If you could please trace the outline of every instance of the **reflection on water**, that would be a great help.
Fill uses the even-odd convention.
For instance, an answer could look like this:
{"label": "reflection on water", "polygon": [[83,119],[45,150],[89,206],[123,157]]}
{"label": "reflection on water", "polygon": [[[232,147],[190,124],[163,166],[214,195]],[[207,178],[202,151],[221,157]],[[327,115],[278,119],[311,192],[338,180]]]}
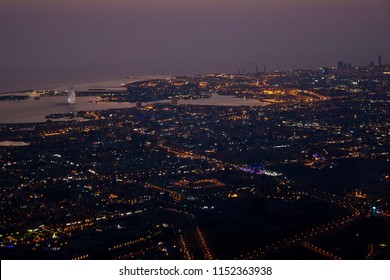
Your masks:
{"label": "reflection on water", "polygon": [[30,144],[26,142],[18,141],[1,141],[0,144],[0,146],[4,147],[8,147],[12,146],[16,147],[29,146]]}
{"label": "reflection on water", "polygon": [[[67,96],[56,96],[54,97],[42,97],[36,100],[32,98],[20,101],[10,101],[0,102],[0,123],[25,123],[44,122],[46,121],[45,116],[51,114],[62,113],[69,113],[79,111],[87,111],[112,109],[129,108],[135,107],[135,103],[125,102],[97,102],[99,97],[93,96],[77,97],[77,104],[67,104]],[[211,98],[191,100],[179,100],[179,104],[198,105],[229,106],[265,106],[267,103],[252,99],[233,98],[232,96],[222,96],[214,94]],[[150,104],[168,102],[168,100],[155,102],[148,102],[142,103],[143,105]]]}

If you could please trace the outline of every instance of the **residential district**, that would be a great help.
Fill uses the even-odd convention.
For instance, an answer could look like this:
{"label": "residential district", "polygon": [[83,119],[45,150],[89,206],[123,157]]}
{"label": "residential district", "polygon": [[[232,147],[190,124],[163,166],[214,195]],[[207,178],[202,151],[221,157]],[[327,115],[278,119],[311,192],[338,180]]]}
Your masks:
{"label": "residential district", "polygon": [[[138,102],[134,108],[76,112],[47,116],[47,122],[28,124],[0,124],[0,255],[2,259],[303,259],[390,259],[390,65],[355,67],[339,63],[337,68],[228,74],[207,74],[141,81],[127,84],[120,90],[93,90],[76,92],[76,96],[90,95],[99,96],[99,102]],[[225,95],[240,99],[253,99],[265,104],[259,106],[181,105],[183,99],[210,98],[214,95]],[[46,91],[35,98],[67,94],[59,91]],[[3,100],[18,102],[20,98],[9,96]]]}

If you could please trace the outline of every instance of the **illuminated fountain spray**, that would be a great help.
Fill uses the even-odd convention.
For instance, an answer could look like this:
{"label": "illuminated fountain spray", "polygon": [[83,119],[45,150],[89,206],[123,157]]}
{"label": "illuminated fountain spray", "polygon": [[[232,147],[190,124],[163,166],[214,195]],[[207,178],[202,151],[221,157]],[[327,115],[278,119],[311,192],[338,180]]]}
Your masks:
{"label": "illuminated fountain spray", "polygon": [[75,98],[76,100],[76,95],[74,90],[70,90],[69,92],[68,99],[68,104],[74,104],[76,103]]}

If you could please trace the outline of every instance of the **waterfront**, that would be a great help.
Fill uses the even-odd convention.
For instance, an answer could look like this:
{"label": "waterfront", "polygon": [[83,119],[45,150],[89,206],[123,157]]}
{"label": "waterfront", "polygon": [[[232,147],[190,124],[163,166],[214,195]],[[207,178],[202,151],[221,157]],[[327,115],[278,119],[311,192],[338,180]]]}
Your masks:
{"label": "waterfront", "polygon": [[[99,81],[87,82],[78,83],[72,86],[76,91],[83,91],[91,89],[99,89],[103,88],[107,90],[113,90],[124,89],[120,86],[123,84],[132,83],[140,81],[150,80],[157,79],[165,79],[171,77],[168,75],[150,75],[148,76],[138,76],[119,79],[103,81]],[[67,90],[71,87],[68,85],[60,85],[62,86],[57,86],[53,87],[53,90],[58,90],[60,91]]]}
{"label": "waterfront", "polygon": [[[319,70],[290,72],[268,75],[207,75],[136,83],[123,91],[98,88],[84,92],[77,89],[76,103],[69,106],[67,93],[54,91],[34,92],[26,100],[22,93],[0,99],[0,120],[10,119],[13,123],[0,125],[0,178],[1,192],[0,255],[4,259],[320,259],[389,259],[389,158],[388,115],[390,86],[383,70],[366,68],[360,71],[335,71],[326,78]],[[353,83],[356,79],[377,80],[380,86],[363,83],[358,91]],[[335,91],[340,79],[347,79],[351,87],[344,92]],[[269,100],[279,104],[266,106],[258,100]],[[177,104],[171,98],[180,97]],[[320,86],[314,81],[323,81]],[[295,83],[299,88],[290,88]],[[141,101],[143,106],[134,106]]]}
{"label": "waterfront", "polygon": [[[96,96],[89,96],[77,97],[76,104],[71,105],[67,104],[67,96],[56,96],[52,97],[42,97],[38,100],[31,98],[19,101],[6,101],[0,102],[0,123],[31,123],[44,122],[48,119],[44,117],[50,114],[62,114],[80,111],[88,111],[114,109],[127,108],[135,107],[136,103],[124,102],[98,102],[99,98]],[[232,96],[223,96],[215,94],[210,98],[189,100],[179,100],[178,104],[199,105],[228,106],[266,106],[268,103],[253,99],[233,98]],[[163,101],[141,103],[144,105],[169,102],[169,100],[161,100]]]}

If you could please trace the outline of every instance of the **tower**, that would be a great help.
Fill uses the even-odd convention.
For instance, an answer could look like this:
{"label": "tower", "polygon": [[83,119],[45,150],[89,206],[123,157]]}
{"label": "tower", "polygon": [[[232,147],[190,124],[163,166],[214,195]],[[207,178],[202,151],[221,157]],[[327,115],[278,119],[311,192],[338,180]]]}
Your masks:
{"label": "tower", "polygon": [[381,55],[379,55],[378,58],[378,66],[382,66]]}

